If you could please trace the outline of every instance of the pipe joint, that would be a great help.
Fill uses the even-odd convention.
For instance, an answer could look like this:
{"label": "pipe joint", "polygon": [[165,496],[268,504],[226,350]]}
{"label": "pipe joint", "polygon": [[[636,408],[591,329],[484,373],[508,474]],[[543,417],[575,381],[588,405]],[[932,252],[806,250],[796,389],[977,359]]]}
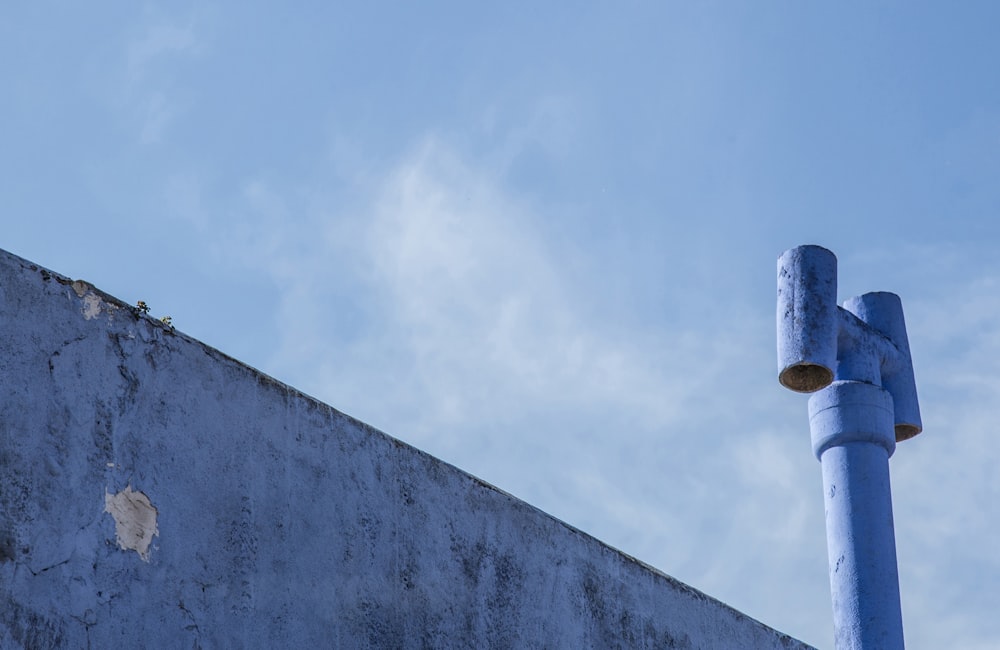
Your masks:
{"label": "pipe joint", "polygon": [[863,382],[837,380],[826,388],[813,394],[808,403],[811,437],[814,454],[820,461],[824,452],[830,448],[851,443],[871,443],[883,447],[890,458],[896,446],[893,423],[894,410],[892,397],[889,392],[875,385]]}
{"label": "pipe joint", "polygon": [[833,253],[819,246],[807,245],[788,250],[778,259],[778,295],[777,306],[779,382],[792,391],[810,393],[824,389],[836,380],[862,382],[883,388],[891,395],[893,404],[893,428],[896,441],[905,440],[921,432],[922,426],[912,365],[901,302],[894,293],[872,292],[846,300],[843,307],[836,305],[837,283],[837,261]]}

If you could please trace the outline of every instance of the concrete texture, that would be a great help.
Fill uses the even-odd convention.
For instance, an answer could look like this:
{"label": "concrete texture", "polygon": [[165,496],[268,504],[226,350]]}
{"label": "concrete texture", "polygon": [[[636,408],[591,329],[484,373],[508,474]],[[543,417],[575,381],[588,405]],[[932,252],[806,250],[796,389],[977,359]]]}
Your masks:
{"label": "concrete texture", "polygon": [[0,251],[0,647],[5,648],[719,648],[808,648],[489,485],[302,394],[194,340],[82,282],[72,280]]}

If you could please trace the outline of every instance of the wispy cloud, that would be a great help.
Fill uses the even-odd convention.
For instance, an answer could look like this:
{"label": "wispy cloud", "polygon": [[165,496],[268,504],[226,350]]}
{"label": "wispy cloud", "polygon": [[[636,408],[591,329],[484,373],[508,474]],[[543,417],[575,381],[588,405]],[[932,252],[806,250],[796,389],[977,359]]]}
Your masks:
{"label": "wispy cloud", "polygon": [[146,102],[140,122],[141,122],[140,143],[145,144],[154,144],[160,141],[168,124],[178,109],[169,103],[164,94],[160,92],[153,92],[146,98]]}
{"label": "wispy cloud", "polygon": [[420,376],[431,382],[415,391],[428,397],[442,392],[449,396],[449,411],[463,420],[506,412],[520,404],[600,404],[614,401],[649,421],[667,418],[684,391],[682,386],[666,386],[668,376],[656,364],[656,348],[642,349],[639,341],[615,340],[600,331],[600,323],[583,323],[574,309],[575,293],[585,287],[560,273],[558,250],[542,241],[534,229],[532,208],[504,194],[488,177],[469,167],[439,142],[430,140],[393,172],[382,188],[365,241],[373,268],[373,287],[382,308],[396,325],[392,336],[407,341]]}
{"label": "wispy cloud", "polygon": [[[428,137],[378,179],[361,182],[354,189],[365,196],[342,202],[353,209],[339,208],[339,197],[317,201],[314,194],[273,187],[260,180],[245,184],[239,207],[225,222],[225,237],[209,238],[229,250],[243,251],[236,262],[263,270],[283,291],[281,317],[286,334],[274,361],[285,372],[307,377],[312,390],[342,408],[413,440],[464,437],[458,430],[482,427],[484,422],[504,423],[571,412],[580,417],[614,420],[642,431],[662,430],[687,409],[685,405],[722,366],[702,346],[708,344],[715,351],[740,348],[738,341],[687,331],[625,329],[615,313],[593,314],[592,279],[602,272],[597,262],[590,268],[565,263],[575,253],[544,239],[540,228],[545,212],[504,190],[500,172],[475,167],[439,138]],[[190,178],[178,179],[186,204],[200,205]]]}
{"label": "wispy cloud", "polygon": [[181,24],[171,20],[147,13],[146,22],[140,30],[140,34],[125,44],[124,62],[126,75],[125,88],[126,102],[130,106],[131,120],[138,124],[139,142],[144,145],[155,144],[161,141],[171,121],[184,110],[187,101],[179,98],[177,89],[171,82],[173,75],[169,73],[179,58],[188,59],[199,54],[205,45],[198,38],[193,19]]}
{"label": "wispy cloud", "polygon": [[140,79],[146,75],[151,64],[169,55],[184,54],[196,53],[200,48],[192,22],[182,26],[167,22],[158,22],[145,28],[142,35],[132,40],[127,46],[126,62],[129,73],[135,79]]}

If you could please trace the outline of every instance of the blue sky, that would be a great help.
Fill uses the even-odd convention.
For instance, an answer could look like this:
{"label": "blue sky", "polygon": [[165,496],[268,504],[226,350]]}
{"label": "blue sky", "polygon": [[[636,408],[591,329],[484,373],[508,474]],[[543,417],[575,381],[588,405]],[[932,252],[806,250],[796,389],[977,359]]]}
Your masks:
{"label": "blue sky", "polygon": [[891,462],[905,628],[909,648],[994,648],[1000,633],[997,406],[1000,402],[1000,76],[999,5],[883,2],[525,3],[313,3],[291,8],[257,3],[109,3],[84,7],[37,3],[6,8],[0,19],[0,185],[0,247],[133,302],[142,299],[184,331],[360,419],[461,467],[767,623],[817,646],[832,646],[820,471],[810,451],[805,399],[778,387],[775,364],[775,259],[788,247],[818,242],[839,255],[841,298],[878,289],[900,293],[907,316],[926,433],[900,446]]}

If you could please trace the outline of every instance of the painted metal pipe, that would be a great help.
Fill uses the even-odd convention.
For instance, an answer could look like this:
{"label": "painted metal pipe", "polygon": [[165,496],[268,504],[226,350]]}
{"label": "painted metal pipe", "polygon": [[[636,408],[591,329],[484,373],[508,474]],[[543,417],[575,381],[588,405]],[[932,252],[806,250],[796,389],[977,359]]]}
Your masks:
{"label": "painted metal pipe", "polygon": [[888,392],[872,384],[855,381],[835,381],[832,385],[814,394],[809,401],[810,426],[814,451],[822,466],[828,553],[836,649],[900,649],[904,647],[892,513],[888,460],[895,448],[892,399]]}
{"label": "painted metal pipe", "polygon": [[883,355],[880,371],[882,385],[892,396],[894,404],[894,428],[897,441],[906,440],[918,434],[922,429],[913,368],[900,298],[895,294],[887,292],[872,292],[845,301],[844,309],[888,339],[893,348]]}
{"label": "painted metal pipe", "polygon": [[811,393],[809,412],[813,450],[822,465],[831,589],[837,649],[903,649],[903,637],[888,462],[898,442],[912,437],[922,430],[909,347],[900,299],[892,293],[871,293],[848,300],[843,308],[836,306],[836,257],[820,246],[802,246],[785,252],[778,260],[778,309],[777,314],[779,383],[794,391]]}
{"label": "painted metal pipe", "polygon": [[802,246],[785,252],[778,260],[778,297],[777,306],[779,383],[796,392],[812,392],[829,384],[833,379],[836,366],[838,330],[837,283],[837,260],[833,253],[819,246]]}

